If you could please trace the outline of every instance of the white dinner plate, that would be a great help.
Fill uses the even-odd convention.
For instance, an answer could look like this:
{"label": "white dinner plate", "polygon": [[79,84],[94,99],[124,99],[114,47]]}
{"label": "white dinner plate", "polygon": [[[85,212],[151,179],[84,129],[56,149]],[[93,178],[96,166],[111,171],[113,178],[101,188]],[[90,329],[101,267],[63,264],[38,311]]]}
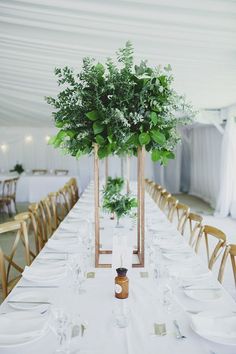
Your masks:
{"label": "white dinner plate", "polygon": [[[41,312],[48,308],[49,304],[41,304],[36,302],[48,302],[49,302],[49,298],[45,295],[35,291],[28,291],[13,295],[9,298],[9,301],[19,301],[19,303],[9,303],[9,307],[10,306],[15,309],[22,310],[40,310]],[[30,303],[31,302],[35,302],[36,303]],[[21,302],[25,302],[26,303],[21,303]],[[28,304],[27,302],[28,300],[29,302]]]}
{"label": "white dinner plate", "polygon": [[[49,324],[48,315],[40,315],[35,312],[23,311],[16,311],[14,312],[8,313],[0,316],[0,347],[1,349],[9,347],[17,347],[24,344],[28,343],[33,342],[46,335],[50,331]],[[0,352],[4,353],[3,351]]]}
{"label": "white dinner plate", "polygon": [[[211,301],[217,300],[221,298],[223,294],[222,289],[220,288],[208,289],[206,288],[210,286],[205,285],[207,286],[202,286],[196,287],[196,290],[187,288],[184,289],[184,293],[189,297],[195,300],[200,301],[206,302]],[[199,290],[202,289],[204,290]]]}
{"label": "white dinner plate", "polygon": [[[236,346],[236,315],[228,311],[220,310],[216,310],[212,311],[205,311],[200,313],[196,315],[192,315],[191,318],[190,326],[193,331],[203,338],[219,344]],[[232,322],[231,323],[232,327],[232,332],[231,336],[226,332],[229,327],[228,321]],[[201,315],[205,328],[202,328],[201,323],[197,324],[196,318],[198,320]],[[220,325],[220,329],[216,334],[217,326],[217,322],[218,324],[222,321]],[[209,322],[209,318],[213,318]]]}
{"label": "white dinner plate", "polygon": [[189,252],[175,252],[177,253],[171,252],[173,253],[162,253],[164,257],[172,261],[176,261],[186,263],[184,262],[194,261],[195,259],[194,257],[193,259],[193,254]]}

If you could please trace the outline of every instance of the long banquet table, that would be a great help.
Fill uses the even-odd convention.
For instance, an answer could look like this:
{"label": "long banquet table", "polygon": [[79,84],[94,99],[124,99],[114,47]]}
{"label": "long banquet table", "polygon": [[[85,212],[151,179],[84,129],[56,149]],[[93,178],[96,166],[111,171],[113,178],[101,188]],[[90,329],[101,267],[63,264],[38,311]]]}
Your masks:
{"label": "long banquet table", "polygon": [[[201,337],[192,330],[190,325],[192,312],[216,310],[236,311],[236,305],[234,301],[215,279],[200,258],[191,251],[184,239],[172,226],[150,198],[146,194],[146,212],[147,232],[146,263],[145,268],[134,268],[127,270],[130,282],[130,291],[128,300],[116,300],[114,296],[114,269],[95,269],[92,255],[88,271],[96,276],[87,279],[84,285],[85,292],[76,293],[68,286],[68,279],[67,275],[49,284],[57,286],[56,288],[36,288],[38,292],[49,299],[53,306],[62,308],[69,313],[78,313],[87,324],[85,334],[79,342],[78,347],[72,345],[72,353],[82,353],[99,354],[196,354],[236,354],[236,346],[219,344]],[[152,248],[152,243],[161,246],[171,245],[171,239],[175,239],[179,237],[179,244],[191,254],[190,259],[174,261],[162,256],[162,263],[168,268],[174,283],[170,309],[159,301],[156,281],[153,276],[153,264],[149,253]],[[81,198],[51,238],[56,239],[59,234],[64,235],[64,239],[68,238],[68,246],[63,247],[65,254],[70,258],[70,253],[76,251],[69,245],[71,234],[70,225],[77,226],[78,230],[75,235],[81,236],[83,231],[83,219],[89,220],[92,227],[93,213],[92,201],[93,197],[93,183],[91,183]],[[50,354],[54,353],[56,344],[55,335],[49,331],[43,336],[27,344],[0,347],[0,353],[9,354]],[[180,279],[186,278],[194,280],[198,274],[202,275],[204,287],[211,285],[219,288],[222,296],[212,301],[201,301],[190,298],[185,292]],[[129,310],[129,325],[125,328],[119,328],[114,325],[114,311],[118,301],[123,303]],[[16,287],[0,307],[0,314],[11,312],[13,308],[7,303],[17,295],[33,289]],[[28,274],[39,266],[39,260],[45,256],[54,258],[57,253],[53,254],[52,249],[47,244],[28,270]],[[162,323],[166,324],[167,335],[159,336],[154,334],[154,323]],[[176,330],[173,324],[174,318],[178,321],[181,331],[186,338],[182,339],[176,339]],[[40,286],[40,282],[36,283],[23,277],[17,286]],[[101,222],[103,230],[110,221],[108,216],[104,215]],[[104,238],[108,237],[108,243],[112,244],[112,238],[110,231]],[[129,233],[129,229],[125,228],[120,231],[124,234]],[[50,268],[55,264],[51,261]]]}

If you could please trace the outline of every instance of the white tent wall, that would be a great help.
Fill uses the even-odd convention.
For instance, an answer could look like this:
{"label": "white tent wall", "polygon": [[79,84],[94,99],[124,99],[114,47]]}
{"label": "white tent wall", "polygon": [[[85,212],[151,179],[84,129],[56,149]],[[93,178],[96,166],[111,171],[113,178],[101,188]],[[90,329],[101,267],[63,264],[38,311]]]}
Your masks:
{"label": "white tent wall", "polygon": [[7,173],[11,169],[12,169],[17,162],[23,164],[25,171],[29,172],[33,169],[45,169],[49,170],[58,169],[68,169],[71,175],[77,176],[80,183],[81,189],[85,188],[91,178],[91,171],[92,161],[90,157],[82,157],[79,162],[74,158],[62,154],[61,151],[54,149],[52,146],[48,145],[46,140],[51,136],[55,134],[56,130],[53,128],[43,128],[21,127],[0,127],[0,169],[1,173]]}
{"label": "white tent wall", "polygon": [[[92,157],[85,156],[77,160],[73,157],[67,155],[63,155],[61,151],[47,144],[47,139],[51,136],[55,135],[56,129],[48,127],[41,128],[41,127],[34,128],[30,127],[14,127],[1,127],[0,132],[0,172],[5,173],[12,169],[17,162],[22,163],[26,172],[39,168],[48,170],[61,169],[68,169],[70,174],[77,176],[80,183],[81,190],[83,190],[93,176],[93,161]],[[168,167],[164,168],[157,163],[152,162],[148,153],[146,157],[146,177],[153,179],[164,185],[173,193],[178,193],[180,189],[181,148],[179,144],[176,160],[171,161]],[[109,173],[111,176],[122,175],[122,162],[120,158],[116,157],[109,157]],[[130,174],[131,180],[135,180],[137,171],[136,158],[131,158],[131,172]],[[101,178],[104,177],[104,159],[100,164],[100,172]],[[123,175],[126,176],[125,158],[123,164]]]}
{"label": "white tent wall", "polygon": [[220,161],[221,152],[222,134],[214,125],[208,125],[200,124],[195,126],[189,131],[190,161],[190,186],[189,193],[199,197],[209,203],[213,208],[215,208],[219,190],[220,180],[221,159]]}

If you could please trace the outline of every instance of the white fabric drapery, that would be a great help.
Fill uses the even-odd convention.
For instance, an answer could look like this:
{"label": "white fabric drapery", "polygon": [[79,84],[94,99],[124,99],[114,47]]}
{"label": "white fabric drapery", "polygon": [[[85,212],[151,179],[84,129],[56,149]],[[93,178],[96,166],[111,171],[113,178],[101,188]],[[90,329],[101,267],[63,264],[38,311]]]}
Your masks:
{"label": "white fabric drapery", "polygon": [[190,146],[190,185],[189,194],[195,195],[210,203],[212,207],[215,207],[219,189],[220,179],[220,173],[221,167],[220,160],[222,135],[214,125],[197,125],[189,131]]}
{"label": "white fabric drapery", "polygon": [[220,181],[220,187],[216,210],[219,216],[224,217],[230,215],[236,219],[236,162],[235,164],[236,156],[236,108],[235,110],[235,117],[233,114],[229,116],[227,122],[222,144],[221,158]]}

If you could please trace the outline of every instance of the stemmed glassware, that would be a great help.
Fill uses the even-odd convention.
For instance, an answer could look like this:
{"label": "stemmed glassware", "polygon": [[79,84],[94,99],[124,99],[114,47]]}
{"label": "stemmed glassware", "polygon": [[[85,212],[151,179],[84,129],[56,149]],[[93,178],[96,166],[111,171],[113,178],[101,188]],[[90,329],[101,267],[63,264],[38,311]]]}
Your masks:
{"label": "stemmed glassware", "polygon": [[[51,327],[53,331],[57,337],[57,347],[55,353],[67,354],[71,354],[71,342],[73,338],[74,343],[74,347],[76,344],[76,353],[80,353],[80,343],[84,335],[86,328],[85,323],[81,321],[80,315],[76,314],[69,314],[65,312],[62,308],[53,307],[51,311]],[[75,353],[74,349],[72,353]]]}

